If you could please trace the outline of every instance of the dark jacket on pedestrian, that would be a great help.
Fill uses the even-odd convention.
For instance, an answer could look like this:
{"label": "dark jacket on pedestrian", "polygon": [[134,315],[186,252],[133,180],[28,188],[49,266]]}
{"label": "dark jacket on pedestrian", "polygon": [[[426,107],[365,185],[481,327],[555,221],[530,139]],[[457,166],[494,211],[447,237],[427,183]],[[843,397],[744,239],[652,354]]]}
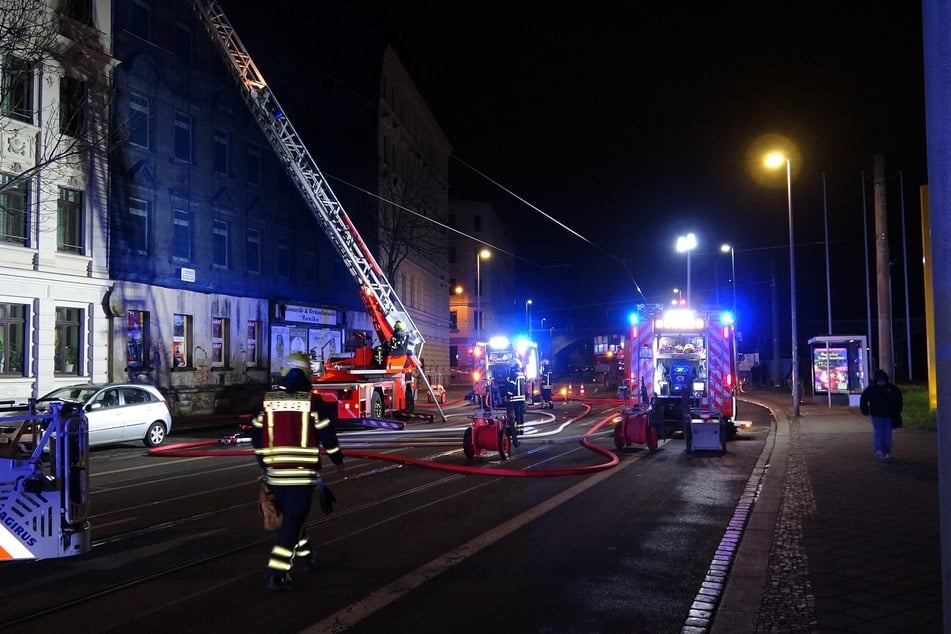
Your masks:
{"label": "dark jacket on pedestrian", "polygon": [[901,413],[903,406],[902,394],[898,387],[889,381],[887,373],[882,370],[876,370],[874,377],[874,382],[863,391],[860,400],[860,407],[862,414],[878,418],[894,418]]}

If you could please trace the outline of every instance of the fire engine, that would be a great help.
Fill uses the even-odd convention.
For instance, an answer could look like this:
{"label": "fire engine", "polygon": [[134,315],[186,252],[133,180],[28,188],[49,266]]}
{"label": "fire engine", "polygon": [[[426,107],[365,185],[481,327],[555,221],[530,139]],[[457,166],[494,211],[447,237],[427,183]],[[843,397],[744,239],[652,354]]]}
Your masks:
{"label": "fire engine", "polygon": [[595,382],[606,390],[617,390],[621,385],[625,377],[625,348],[626,344],[624,336],[616,334],[610,335],[599,335],[594,338],[594,360]]}
{"label": "fire engine", "polygon": [[721,422],[722,432],[718,431],[719,443],[737,432],[734,421],[736,410],[736,350],[733,317],[729,312],[713,308],[690,309],[686,308],[666,309],[660,306],[646,307],[631,317],[631,345],[627,380],[631,394],[640,399],[646,397],[652,401],[653,407],[660,409],[669,429],[682,426],[690,450],[693,437],[694,425],[685,425],[686,421],[695,419]]}
{"label": "fire engine", "polygon": [[[332,359],[320,366],[314,376],[314,389],[325,402],[336,402],[340,418],[361,418],[410,413],[414,401],[412,389],[414,375],[422,381],[442,420],[446,418],[419,361],[425,342],[406,309],[341,204],[217,2],[210,0],[194,0],[192,4],[238,85],[243,99],[289,175],[360,288],[360,295],[381,345],[374,349],[364,345],[350,356]],[[385,354],[382,347],[391,340],[396,322],[402,322],[410,339],[404,353]]]}
{"label": "fire engine", "polygon": [[90,524],[87,519],[89,495],[88,478],[88,428],[85,416],[78,404],[53,402],[45,412],[38,414],[33,407],[8,409],[0,420],[0,560],[34,560],[78,555],[90,551]]}
{"label": "fire engine", "polygon": [[484,342],[477,342],[472,351],[476,369],[472,373],[474,393],[485,401],[486,396],[492,405],[499,405],[512,364],[516,361],[520,361],[526,380],[526,396],[531,396],[530,404],[540,401],[540,382],[538,348],[536,343],[524,337],[517,337],[511,340],[505,336],[495,336]]}

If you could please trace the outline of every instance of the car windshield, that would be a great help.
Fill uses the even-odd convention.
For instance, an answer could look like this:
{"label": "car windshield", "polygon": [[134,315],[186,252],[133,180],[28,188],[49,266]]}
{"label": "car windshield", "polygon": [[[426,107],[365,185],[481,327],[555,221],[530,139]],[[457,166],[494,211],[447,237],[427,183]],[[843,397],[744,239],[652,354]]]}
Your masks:
{"label": "car windshield", "polygon": [[40,398],[39,401],[65,401],[84,402],[90,397],[97,392],[99,388],[95,387],[90,387],[75,386],[71,387],[66,387],[55,390]]}

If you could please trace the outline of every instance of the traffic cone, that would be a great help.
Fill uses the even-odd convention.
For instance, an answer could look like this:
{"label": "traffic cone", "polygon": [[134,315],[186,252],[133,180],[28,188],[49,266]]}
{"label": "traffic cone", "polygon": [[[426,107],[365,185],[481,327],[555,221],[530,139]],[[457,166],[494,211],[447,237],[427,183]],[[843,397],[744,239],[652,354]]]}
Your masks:
{"label": "traffic cone", "polygon": [[583,397],[585,396],[585,390],[583,382],[580,385],[580,397],[584,398]]}

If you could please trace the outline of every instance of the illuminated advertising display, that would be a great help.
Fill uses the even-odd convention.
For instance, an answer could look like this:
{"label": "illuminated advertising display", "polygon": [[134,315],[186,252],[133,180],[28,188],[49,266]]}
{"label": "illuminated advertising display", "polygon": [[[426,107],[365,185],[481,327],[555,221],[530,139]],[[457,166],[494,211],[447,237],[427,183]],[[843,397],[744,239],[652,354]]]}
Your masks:
{"label": "illuminated advertising display", "polygon": [[849,394],[849,370],[847,348],[825,348],[815,347],[813,351],[813,380],[815,393],[828,393],[831,387],[831,394]]}

